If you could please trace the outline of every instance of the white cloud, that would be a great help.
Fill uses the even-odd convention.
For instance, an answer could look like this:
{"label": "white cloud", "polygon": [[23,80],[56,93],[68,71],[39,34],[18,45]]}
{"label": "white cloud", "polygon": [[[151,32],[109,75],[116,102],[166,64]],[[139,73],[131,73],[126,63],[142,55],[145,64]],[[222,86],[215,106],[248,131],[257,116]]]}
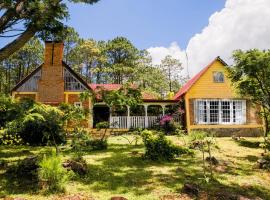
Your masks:
{"label": "white cloud", "polygon": [[[231,59],[232,51],[236,49],[244,49],[244,50],[253,48],[266,49],[270,49],[270,14],[269,10],[270,6],[270,0],[227,0],[225,7],[220,11],[213,14],[209,19],[209,23],[202,31],[202,32],[195,35],[191,38],[186,49],[189,59],[189,70],[191,75],[195,74],[210,62],[216,57],[219,56],[229,63],[232,63]],[[173,42],[170,47],[152,47],[148,49],[153,58],[153,62],[157,63],[167,55],[171,55],[176,58],[180,59],[184,66],[186,67],[185,53],[176,42]]]}

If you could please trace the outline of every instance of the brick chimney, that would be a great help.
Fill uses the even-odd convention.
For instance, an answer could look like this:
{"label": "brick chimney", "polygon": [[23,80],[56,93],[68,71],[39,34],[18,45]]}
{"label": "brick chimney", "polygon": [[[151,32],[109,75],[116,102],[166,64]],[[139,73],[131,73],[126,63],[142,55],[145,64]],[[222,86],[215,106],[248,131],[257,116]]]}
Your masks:
{"label": "brick chimney", "polygon": [[64,102],[64,75],[63,70],[64,70],[62,62],[63,56],[63,49],[64,47],[63,42],[45,42],[45,53],[44,64],[42,65],[41,74],[41,78],[39,82],[38,91],[38,101],[43,103],[52,104],[57,104],[63,102]]}

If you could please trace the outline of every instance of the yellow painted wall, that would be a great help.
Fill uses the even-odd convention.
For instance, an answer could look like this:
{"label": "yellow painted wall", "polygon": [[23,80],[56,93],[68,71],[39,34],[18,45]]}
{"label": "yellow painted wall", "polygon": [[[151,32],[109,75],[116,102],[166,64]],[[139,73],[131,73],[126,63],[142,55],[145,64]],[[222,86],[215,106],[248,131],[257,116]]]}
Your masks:
{"label": "yellow painted wall", "polygon": [[[226,68],[223,63],[222,63],[218,60],[216,60],[191,88],[189,90],[185,95],[185,99],[186,105],[185,104],[186,112],[186,117],[188,133],[191,129],[212,128],[253,128],[262,127],[262,125],[260,124],[255,124],[249,125],[251,124],[241,125],[191,125],[190,122],[190,116],[189,99],[238,99],[240,98],[237,94],[236,92],[231,85],[231,84],[230,80],[226,77]],[[224,83],[215,83],[213,79],[213,73],[216,72],[223,72],[225,76],[224,79],[225,77]],[[257,111],[253,108],[251,112],[255,112]]]}
{"label": "yellow painted wall", "polygon": [[225,67],[221,62],[217,60],[210,67],[200,78],[190,89],[186,94],[187,98],[233,98],[237,98],[236,94],[233,90],[231,86],[230,80],[226,77],[224,83],[214,83],[213,78],[213,72],[218,71],[216,72],[221,72],[226,73]]}

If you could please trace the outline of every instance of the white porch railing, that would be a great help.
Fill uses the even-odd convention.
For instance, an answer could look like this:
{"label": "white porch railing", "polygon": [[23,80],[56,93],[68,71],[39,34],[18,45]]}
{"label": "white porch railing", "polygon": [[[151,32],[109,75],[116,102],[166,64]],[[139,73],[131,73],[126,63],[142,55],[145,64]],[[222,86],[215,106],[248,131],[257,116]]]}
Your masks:
{"label": "white porch railing", "polygon": [[[151,128],[158,124],[161,117],[162,116],[111,116],[110,119],[110,128],[126,129],[133,128]],[[180,122],[181,121],[177,118],[174,118],[175,123],[176,122]]]}

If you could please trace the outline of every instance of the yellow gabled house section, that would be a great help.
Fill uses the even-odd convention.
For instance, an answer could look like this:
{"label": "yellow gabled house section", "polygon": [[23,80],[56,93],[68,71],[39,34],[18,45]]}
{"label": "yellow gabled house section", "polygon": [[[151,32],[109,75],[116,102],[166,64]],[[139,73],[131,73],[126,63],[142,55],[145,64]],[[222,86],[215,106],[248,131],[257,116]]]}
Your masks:
{"label": "yellow gabled house section", "polygon": [[[247,122],[246,124],[224,125],[223,124],[211,125],[208,124],[202,125],[191,123],[192,119],[194,116],[194,105],[190,103],[190,100],[199,99],[241,99],[241,98],[231,84],[230,80],[227,76],[227,72],[225,63],[218,57],[210,64],[204,69],[196,81],[192,83],[192,85],[185,93],[182,97],[185,101],[186,119],[186,127],[189,133],[193,129],[206,129],[229,128],[263,128],[262,123],[255,122],[255,119],[251,122]],[[224,75],[224,82],[218,83],[214,82],[213,75],[216,72],[222,72]],[[254,119],[257,117],[257,109],[251,106],[250,105],[247,109],[248,116]]]}

